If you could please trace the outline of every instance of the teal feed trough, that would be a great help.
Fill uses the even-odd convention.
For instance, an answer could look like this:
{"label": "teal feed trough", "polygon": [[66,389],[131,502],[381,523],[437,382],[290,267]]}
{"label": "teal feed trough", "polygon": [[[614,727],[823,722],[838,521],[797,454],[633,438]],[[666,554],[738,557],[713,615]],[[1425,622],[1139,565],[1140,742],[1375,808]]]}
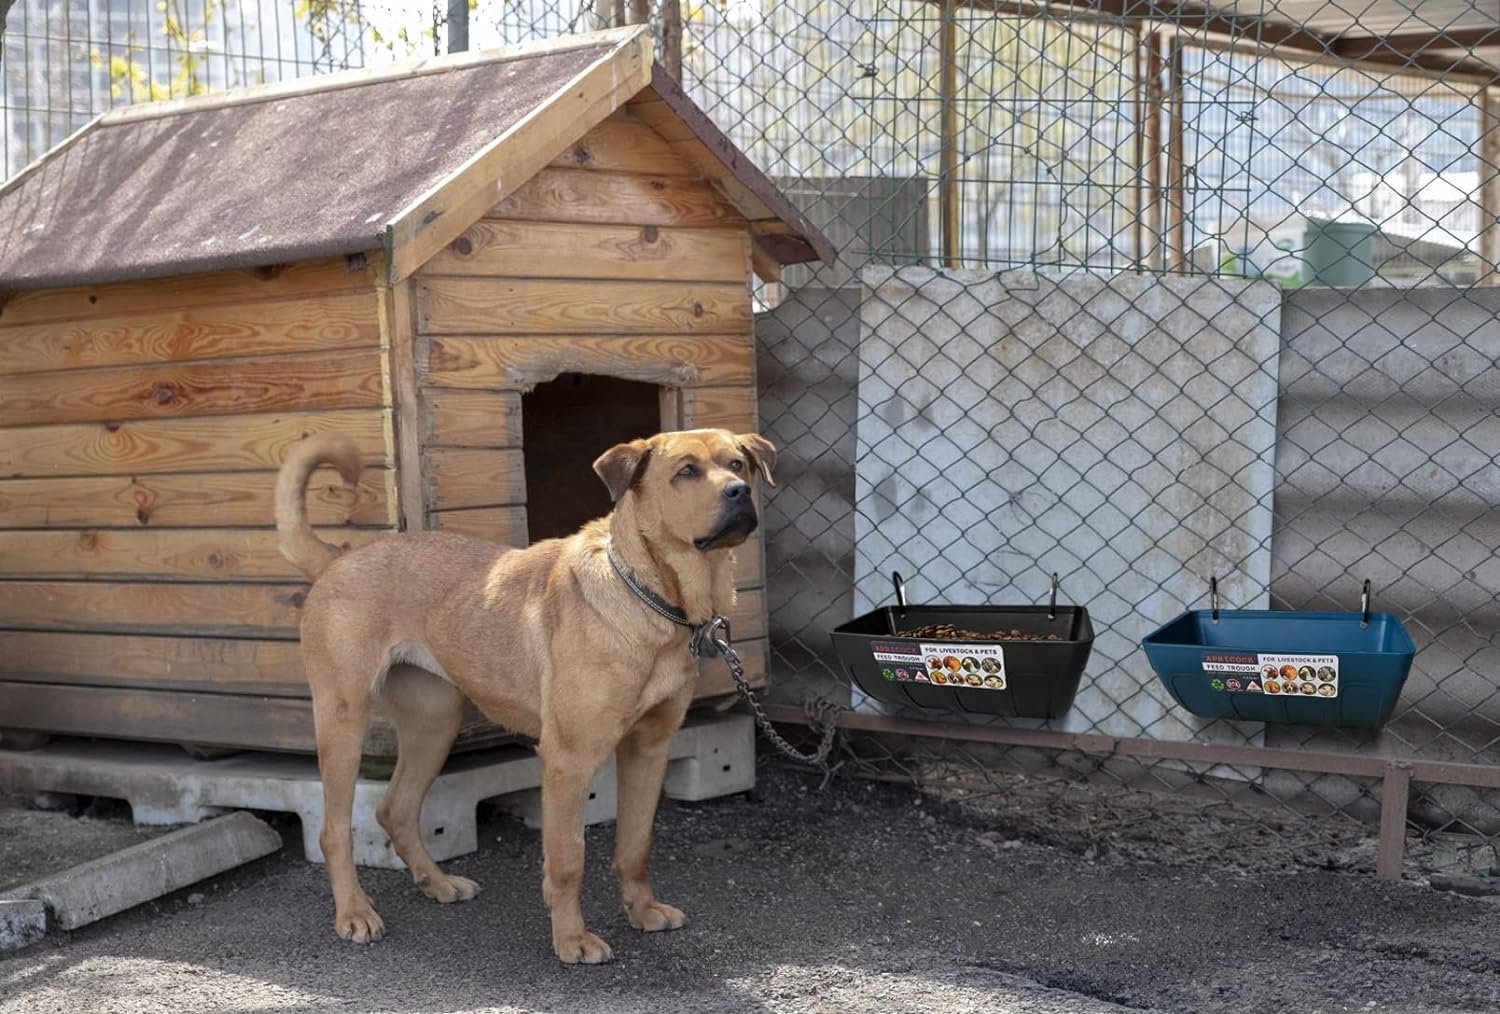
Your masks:
{"label": "teal feed trough", "polygon": [[1188,610],[1141,641],[1153,669],[1174,699],[1191,713],[1206,718],[1379,730],[1389,720],[1401,693],[1415,653],[1413,641],[1401,622],[1390,613],[1247,610]]}

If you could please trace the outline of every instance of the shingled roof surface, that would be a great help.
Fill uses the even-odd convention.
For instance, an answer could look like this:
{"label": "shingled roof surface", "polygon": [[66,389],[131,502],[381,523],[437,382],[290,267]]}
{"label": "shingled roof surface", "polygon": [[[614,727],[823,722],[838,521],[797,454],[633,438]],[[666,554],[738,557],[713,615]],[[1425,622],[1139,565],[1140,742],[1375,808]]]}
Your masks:
{"label": "shingled roof surface", "polygon": [[285,262],[379,249],[384,225],[612,48],[604,43],[452,67],[411,76],[331,79],[329,87],[295,92],[268,90],[265,97],[181,103],[153,115],[145,108],[105,117],[0,191],[0,289],[29,289],[163,276]]}

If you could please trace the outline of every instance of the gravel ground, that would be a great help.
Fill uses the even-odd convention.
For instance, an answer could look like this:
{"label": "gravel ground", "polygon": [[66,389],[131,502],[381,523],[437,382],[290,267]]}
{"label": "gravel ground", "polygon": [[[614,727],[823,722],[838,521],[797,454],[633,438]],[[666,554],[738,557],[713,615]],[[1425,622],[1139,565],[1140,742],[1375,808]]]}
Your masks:
{"label": "gravel ground", "polygon": [[[923,798],[908,788],[838,779],[826,786],[796,773],[766,769],[755,797],[662,806],[655,856],[659,894],[690,913],[687,929],[648,937],[630,931],[614,899],[607,868],[612,828],[590,828],[585,908],[592,927],[615,946],[616,962],[596,968],[562,967],[552,956],[539,887],[538,835],[506,817],[486,816],[480,853],[446,864],[486,888],[475,902],[443,908],[418,895],[404,874],[367,870],[365,880],[391,931],[385,942],[362,948],[335,939],[323,871],[300,860],[293,822],[280,822],[289,849],[223,877],[0,961],[0,1014],[377,1011],[848,1012],[1103,1014],[1129,1008],[1174,1011],[1491,1011],[1500,1009],[1500,959],[1493,945],[1497,903],[1310,865],[1171,860],[1171,849],[1097,848],[1108,834],[1048,836],[1047,813]],[[13,839],[0,840],[0,870],[16,859]],[[1170,815],[1161,815],[1163,841],[1174,833]]]}
{"label": "gravel ground", "polygon": [[31,808],[29,800],[0,793],[0,890],[23,883],[141,842],[166,832],[168,828],[136,828],[128,821],[129,809],[124,803],[111,800],[82,801],[74,807],[71,797],[55,796],[51,801],[55,809],[42,810]]}

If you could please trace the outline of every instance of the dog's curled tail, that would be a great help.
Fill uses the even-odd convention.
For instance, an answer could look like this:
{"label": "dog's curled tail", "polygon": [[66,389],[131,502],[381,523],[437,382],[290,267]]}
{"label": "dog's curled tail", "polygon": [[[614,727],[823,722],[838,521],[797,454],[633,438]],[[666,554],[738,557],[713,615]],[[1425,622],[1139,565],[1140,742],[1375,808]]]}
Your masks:
{"label": "dog's curled tail", "polygon": [[320,434],[303,440],[288,454],[278,473],[274,503],[278,535],[278,547],[282,555],[310,578],[315,579],[345,550],[317,538],[309,523],[305,500],[310,477],[321,464],[330,464],[336,468],[347,484],[355,484],[364,469],[357,446],[346,437],[336,434]]}

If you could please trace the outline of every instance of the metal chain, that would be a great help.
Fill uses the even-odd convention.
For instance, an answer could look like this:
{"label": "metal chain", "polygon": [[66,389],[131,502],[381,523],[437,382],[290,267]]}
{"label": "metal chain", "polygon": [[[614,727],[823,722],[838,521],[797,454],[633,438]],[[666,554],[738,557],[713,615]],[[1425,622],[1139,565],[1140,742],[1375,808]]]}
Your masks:
{"label": "metal chain", "polygon": [[797,750],[778,733],[754,696],[752,689],[744,679],[743,669],[736,651],[726,643],[719,641],[718,646],[729,669],[731,675],[765,736],[779,752],[793,760],[827,770],[827,758],[832,748],[837,732],[837,721],[831,712],[837,708],[825,701],[819,703],[819,710],[824,712],[814,720],[822,724],[822,734],[817,749],[808,755]]}
{"label": "metal chain", "polygon": [[821,737],[817,748],[810,754],[801,753],[779,734],[764,712],[744,676],[743,666],[737,653],[728,641],[728,621],[722,617],[715,617],[697,631],[694,638],[695,654],[709,654],[702,648],[710,647],[723,658],[736,685],[751,710],[758,725],[766,737],[778,751],[790,759],[819,768],[827,775],[830,771],[827,759],[836,740],[838,706],[826,700],[808,701],[809,717],[814,728],[821,726]]}

